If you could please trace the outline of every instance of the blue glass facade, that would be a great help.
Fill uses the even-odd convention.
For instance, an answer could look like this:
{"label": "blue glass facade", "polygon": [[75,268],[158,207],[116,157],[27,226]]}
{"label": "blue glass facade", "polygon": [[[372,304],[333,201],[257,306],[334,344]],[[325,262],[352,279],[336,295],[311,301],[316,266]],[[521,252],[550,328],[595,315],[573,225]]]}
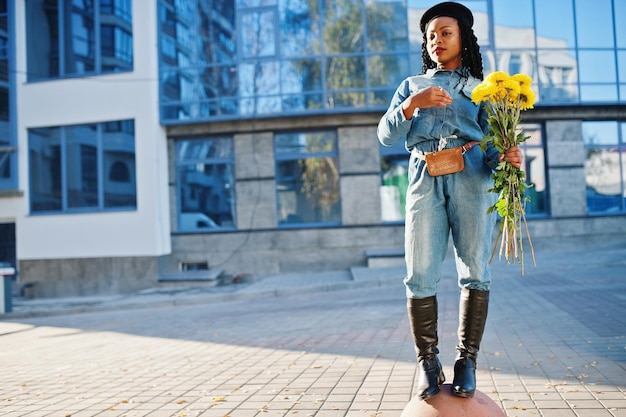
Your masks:
{"label": "blue glass facade", "polygon": [[44,80],[128,71],[133,70],[132,0],[54,0],[50,1],[26,0],[26,28],[28,81]]}
{"label": "blue glass facade", "polygon": [[14,48],[14,30],[13,5],[11,1],[0,0],[0,190],[12,190],[17,188],[17,145],[15,105],[15,73],[11,70],[14,66],[15,55]]}
{"label": "blue glass facade", "polygon": [[[161,120],[166,124],[307,114],[383,110],[396,86],[406,75],[421,72],[421,35],[417,23],[424,10],[437,2],[430,0],[391,1],[305,0],[159,0],[159,17],[161,100]],[[473,10],[476,18],[475,30],[484,56],[485,71],[502,70],[512,73],[523,72],[533,76],[539,105],[626,102],[626,3],[619,0],[516,0],[464,0],[465,4]]]}

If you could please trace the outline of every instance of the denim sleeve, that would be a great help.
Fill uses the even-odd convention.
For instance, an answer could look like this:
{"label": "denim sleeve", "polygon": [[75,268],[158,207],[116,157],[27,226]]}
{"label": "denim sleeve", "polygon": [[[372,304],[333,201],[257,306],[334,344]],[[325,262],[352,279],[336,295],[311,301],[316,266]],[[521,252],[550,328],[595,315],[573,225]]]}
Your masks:
{"label": "denim sleeve", "polygon": [[406,138],[407,133],[411,130],[412,120],[407,120],[403,113],[401,105],[406,98],[410,95],[408,80],[405,80],[397,89],[390,103],[388,110],[382,117],[379,122],[377,130],[377,135],[380,143],[386,146],[390,146],[402,138]]}

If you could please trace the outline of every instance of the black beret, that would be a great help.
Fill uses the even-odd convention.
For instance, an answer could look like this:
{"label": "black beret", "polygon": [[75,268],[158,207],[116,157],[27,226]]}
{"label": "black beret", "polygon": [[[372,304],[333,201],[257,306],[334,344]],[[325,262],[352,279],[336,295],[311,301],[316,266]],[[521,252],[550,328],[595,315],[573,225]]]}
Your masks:
{"label": "black beret", "polygon": [[424,33],[427,25],[433,18],[444,16],[456,18],[459,23],[463,23],[470,27],[472,27],[474,19],[471,11],[463,5],[452,1],[443,2],[436,5],[427,10],[423,15],[420,21],[420,26],[422,33]]}

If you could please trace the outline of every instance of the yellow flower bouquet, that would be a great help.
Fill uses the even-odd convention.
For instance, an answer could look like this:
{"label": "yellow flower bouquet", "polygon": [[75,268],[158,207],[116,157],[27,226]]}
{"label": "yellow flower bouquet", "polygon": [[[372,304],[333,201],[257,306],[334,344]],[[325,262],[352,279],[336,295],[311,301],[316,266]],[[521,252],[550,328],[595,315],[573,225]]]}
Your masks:
{"label": "yellow flower bouquet", "polygon": [[[489,142],[503,155],[510,147],[517,146],[529,138],[519,127],[521,119],[521,111],[533,108],[535,96],[531,88],[532,78],[525,74],[516,74],[512,76],[502,71],[492,73],[472,91],[472,101],[477,104],[485,102],[489,116],[490,134],[480,143],[484,150]],[[529,197],[525,196],[526,185],[524,171],[505,161],[501,161],[493,174],[494,187],[488,191],[500,194],[497,202],[489,208],[488,213],[495,211],[501,216],[499,232],[492,255],[492,261],[499,245],[499,256],[504,255],[507,264],[517,262],[521,265],[521,272],[524,276],[524,254],[522,228],[526,233],[534,265],[535,261],[534,252],[526,220],[525,207]]]}

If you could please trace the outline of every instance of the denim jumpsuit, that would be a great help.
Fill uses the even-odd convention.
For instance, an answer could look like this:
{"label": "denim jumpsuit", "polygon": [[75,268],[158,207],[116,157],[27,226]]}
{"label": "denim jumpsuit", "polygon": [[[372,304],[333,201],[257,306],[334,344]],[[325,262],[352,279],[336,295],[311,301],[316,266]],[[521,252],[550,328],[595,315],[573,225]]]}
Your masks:
{"label": "denim jumpsuit", "polygon": [[[491,175],[498,163],[498,152],[492,145],[484,151],[477,145],[464,154],[465,169],[457,173],[433,177],[429,175],[423,157],[424,153],[436,151],[441,143],[447,148],[460,146],[470,141],[481,141],[489,131],[486,109],[471,102],[471,91],[481,81],[471,76],[467,67],[455,70],[430,69],[424,74],[407,78],[398,87],[392,99],[388,110],[379,122],[377,134],[380,142],[388,147],[403,137],[407,149],[411,152],[408,172],[409,180],[406,202],[405,250],[407,275],[404,281],[408,298],[425,298],[435,295],[441,275],[441,267],[447,252],[449,235],[452,234],[459,288],[489,290],[491,284],[489,266],[493,228],[496,220],[495,213],[487,214],[487,209],[496,202],[497,195],[488,191],[493,185]],[[400,104],[411,94],[429,86],[440,86],[451,95],[453,102],[445,108],[435,107],[416,110],[412,120],[406,120]]]}

